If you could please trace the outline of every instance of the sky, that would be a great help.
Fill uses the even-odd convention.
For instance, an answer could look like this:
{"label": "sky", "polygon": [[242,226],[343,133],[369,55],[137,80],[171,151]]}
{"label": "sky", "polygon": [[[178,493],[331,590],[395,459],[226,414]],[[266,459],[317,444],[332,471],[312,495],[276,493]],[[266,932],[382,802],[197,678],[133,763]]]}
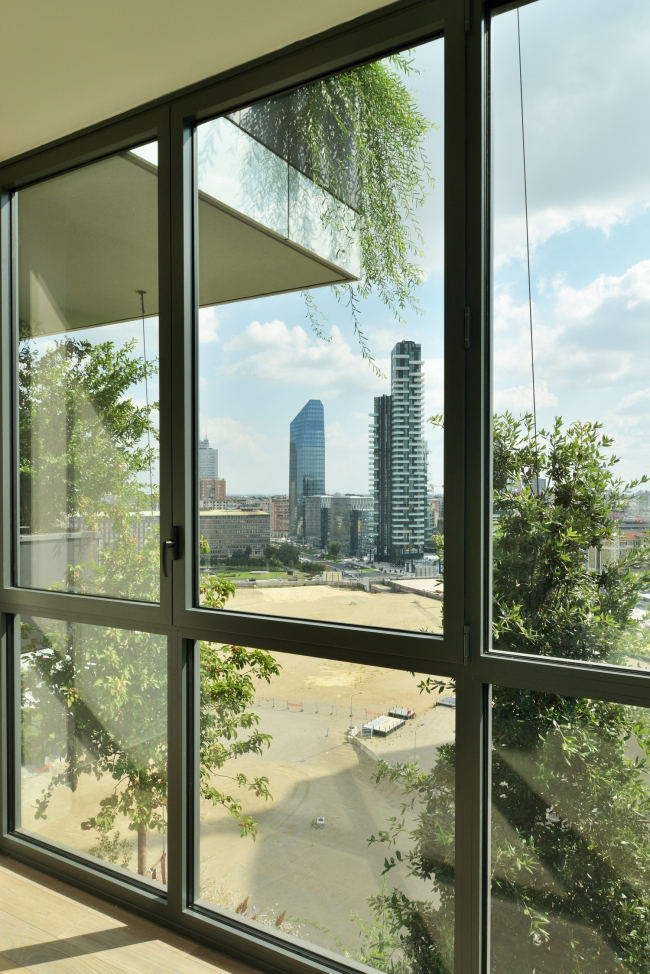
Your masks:
{"label": "sky", "polygon": [[[318,288],[311,293],[326,318],[327,342],[315,335],[306,316],[304,297],[297,292],[202,309],[199,326],[200,417],[198,434],[219,450],[219,475],[226,479],[228,493],[288,493],[290,422],[309,399],[321,399],[325,410],[326,484],[327,492],[360,493],[368,492],[369,430],[374,396],[390,393],[390,380],[377,378],[361,354],[348,309],[337,301],[330,288]],[[443,41],[435,41],[421,47],[414,57],[419,74],[411,74],[406,82],[416,93],[420,110],[439,127],[431,131],[426,148],[436,182],[418,216],[425,243],[422,265],[426,277],[417,294],[424,314],[406,311],[406,324],[399,323],[381,301],[373,297],[361,303],[362,328],[381,371],[389,377],[391,348],[402,339],[420,342],[425,363],[425,416],[443,411],[443,232],[442,194],[443,190]],[[429,475],[432,484],[442,485],[442,433],[433,431],[427,437],[430,446]],[[216,185],[216,180],[205,175],[206,184]]]}
{"label": "sky", "polygon": [[[566,422],[597,420],[614,439],[619,474],[627,480],[650,472],[650,110],[650,2],[640,0],[613,5],[607,0],[536,0],[520,10],[537,426],[548,428],[558,415]],[[199,434],[219,450],[219,474],[226,479],[228,494],[288,492],[289,424],[310,398],[322,399],[325,413],[327,491],[368,492],[369,436],[373,397],[390,391],[388,379],[378,378],[362,357],[349,314],[327,287],[311,292],[327,319],[325,342],[311,330],[302,295],[293,293],[201,309],[199,325]],[[492,28],[493,407],[520,415],[532,408],[531,363],[516,10],[494,17]],[[421,46],[414,55],[418,72],[407,77],[421,110],[435,125],[425,146],[435,180],[419,218],[424,239],[423,280],[418,296],[423,315],[410,312],[402,325],[376,297],[361,303],[361,324],[380,369],[388,376],[391,347],[403,338],[421,342],[425,367],[425,416],[443,411],[443,40]],[[428,431],[430,484],[439,492],[443,482],[442,431]],[[206,184],[214,187],[237,171],[228,158],[221,171],[206,175]],[[147,321],[149,355],[156,355],[155,321]],[[119,326],[138,336],[141,324]],[[151,380],[150,400],[157,397],[157,381]],[[142,151],[155,162],[155,145]],[[133,394],[144,402],[144,387]]]}
{"label": "sky", "polygon": [[[597,420],[614,440],[613,452],[621,458],[617,473],[627,480],[650,472],[650,115],[647,104],[650,85],[650,5],[644,0],[613,4],[599,0],[539,0],[520,9],[523,95],[531,262],[533,335],[538,425],[548,427],[556,415],[567,421]],[[493,241],[494,408],[519,414],[532,408],[529,314],[526,274],[526,244],[516,11],[495,17],[492,32],[493,176]]]}

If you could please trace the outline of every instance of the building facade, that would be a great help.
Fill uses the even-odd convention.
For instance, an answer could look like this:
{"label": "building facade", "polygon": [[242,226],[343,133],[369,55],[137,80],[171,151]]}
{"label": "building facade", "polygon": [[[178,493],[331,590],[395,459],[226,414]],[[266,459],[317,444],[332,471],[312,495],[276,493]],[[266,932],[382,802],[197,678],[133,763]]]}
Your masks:
{"label": "building facade", "polygon": [[373,498],[369,495],[313,495],[305,498],[305,537],[308,543],[318,547],[325,547],[332,541],[340,542],[342,555],[359,555],[364,551],[368,530],[369,517],[373,506]]}
{"label": "building facade", "polygon": [[380,560],[388,559],[388,553],[391,547],[391,500],[392,420],[392,395],[383,395],[374,398],[373,423],[370,430],[370,481],[373,498],[373,507],[371,517],[372,546]]}
{"label": "building facade", "polygon": [[249,549],[252,557],[262,557],[265,549],[270,543],[270,525],[271,517],[269,512],[260,510],[214,510],[200,514],[200,531],[210,547],[210,554],[220,559],[227,559],[236,551],[245,551]]}
{"label": "building facade", "polygon": [[371,430],[371,479],[373,494],[373,507],[371,525],[371,548],[376,559],[402,564],[421,559],[430,526],[427,480],[427,449],[424,437],[423,399],[424,395],[421,346],[413,341],[397,342],[391,353],[391,395],[376,397]]}
{"label": "building facade", "polygon": [[289,512],[289,532],[292,537],[299,538],[304,537],[305,526],[304,521],[305,513],[304,506],[305,498],[309,496],[325,494],[325,456],[324,413],[322,401],[310,399],[290,424]]}
{"label": "building facade", "polygon": [[226,505],[226,479],[212,478],[199,479],[199,506],[201,510],[209,510],[224,509]]}
{"label": "building facade", "polygon": [[218,478],[218,449],[210,447],[207,437],[199,442],[198,458],[199,464],[199,480],[213,480]]}
{"label": "building facade", "polygon": [[271,533],[274,538],[285,538],[289,536],[290,528],[289,500],[288,495],[281,495],[272,498],[271,517]]}

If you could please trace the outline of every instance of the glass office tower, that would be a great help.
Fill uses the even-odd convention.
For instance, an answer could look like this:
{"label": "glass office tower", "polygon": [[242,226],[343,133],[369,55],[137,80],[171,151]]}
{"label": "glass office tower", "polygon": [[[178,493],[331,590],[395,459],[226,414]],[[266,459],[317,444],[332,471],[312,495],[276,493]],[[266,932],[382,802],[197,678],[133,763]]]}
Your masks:
{"label": "glass office tower", "polygon": [[325,458],[324,413],[322,401],[310,399],[290,424],[289,512],[290,516],[290,536],[295,537],[304,537],[304,501],[307,496],[325,494]]}

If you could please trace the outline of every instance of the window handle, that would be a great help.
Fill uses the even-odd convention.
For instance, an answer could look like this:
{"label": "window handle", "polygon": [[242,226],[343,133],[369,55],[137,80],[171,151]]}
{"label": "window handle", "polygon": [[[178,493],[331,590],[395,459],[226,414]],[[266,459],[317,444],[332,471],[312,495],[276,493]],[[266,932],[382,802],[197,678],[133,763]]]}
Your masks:
{"label": "window handle", "polygon": [[173,526],[173,539],[162,542],[162,563],[164,576],[168,577],[168,570],[167,557],[169,551],[175,561],[181,557],[181,530],[179,526]]}

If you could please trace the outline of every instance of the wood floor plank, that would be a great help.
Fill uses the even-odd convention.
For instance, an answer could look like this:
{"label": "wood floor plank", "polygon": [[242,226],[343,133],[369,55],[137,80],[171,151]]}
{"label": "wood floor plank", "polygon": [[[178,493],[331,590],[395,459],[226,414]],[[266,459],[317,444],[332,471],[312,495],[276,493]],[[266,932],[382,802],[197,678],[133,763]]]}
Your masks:
{"label": "wood floor plank", "polygon": [[67,938],[53,938],[24,919],[19,919],[12,915],[0,910],[0,955],[5,965],[5,970],[22,969],[37,971],[41,974],[76,974],[86,972],[94,974],[117,974],[120,968],[108,963],[97,951],[98,943],[92,941],[92,937]]}
{"label": "wood floor plank", "polygon": [[254,969],[203,947],[90,895],[44,876],[30,868],[0,857],[0,974],[11,971],[38,974],[176,974],[256,974]]}
{"label": "wood floor plank", "polygon": [[6,875],[2,877],[4,881],[0,887],[0,909],[20,919],[28,917],[31,925],[48,934],[53,938],[59,938],[68,935],[80,922],[80,917],[88,924],[95,922],[97,929],[104,929],[108,926],[121,926],[121,922],[108,916],[97,915],[94,911],[88,910],[70,899],[46,890],[36,891],[29,885],[13,877],[8,882]]}
{"label": "wood floor plank", "polygon": [[28,970],[0,954],[0,974],[12,972],[12,974],[24,974]]}

